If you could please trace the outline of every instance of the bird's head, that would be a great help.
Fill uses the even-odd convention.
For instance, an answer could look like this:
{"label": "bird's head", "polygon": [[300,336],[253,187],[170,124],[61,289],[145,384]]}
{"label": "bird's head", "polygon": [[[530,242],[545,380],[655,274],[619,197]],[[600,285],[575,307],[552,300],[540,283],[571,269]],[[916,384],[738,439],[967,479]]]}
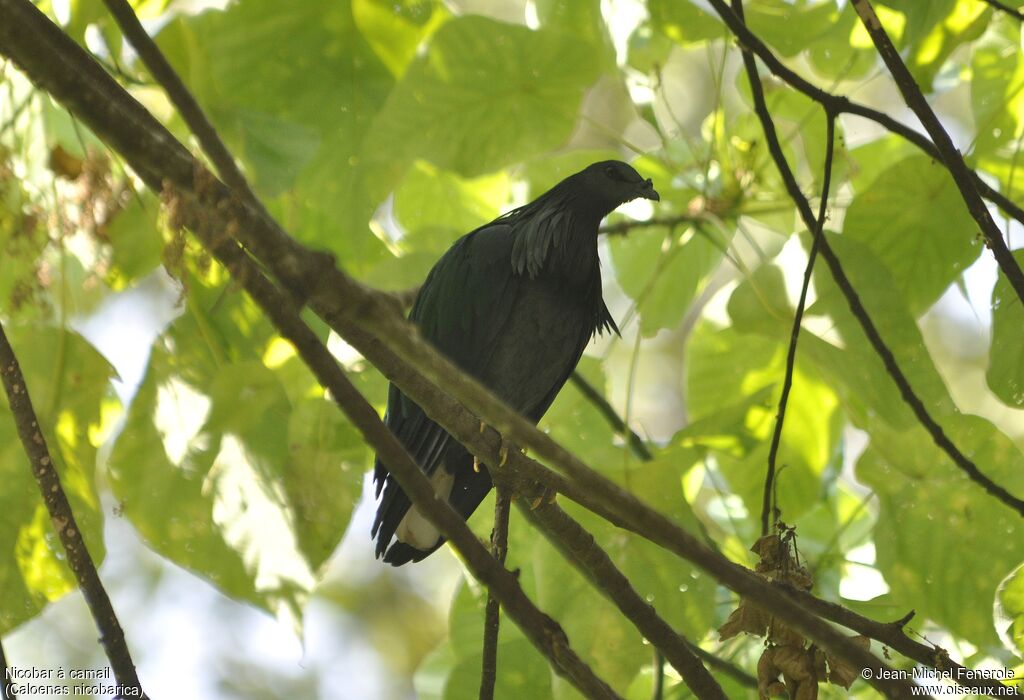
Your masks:
{"label": "bird's head", "polygon": [[643,198],[659,202],[660,196],[654,188],[651,178],[645,179],[631,166],[621,161],[609,160],[592,164],[578,174],[582,187],[594,204],[609,213],[620,205],[638,198]]}

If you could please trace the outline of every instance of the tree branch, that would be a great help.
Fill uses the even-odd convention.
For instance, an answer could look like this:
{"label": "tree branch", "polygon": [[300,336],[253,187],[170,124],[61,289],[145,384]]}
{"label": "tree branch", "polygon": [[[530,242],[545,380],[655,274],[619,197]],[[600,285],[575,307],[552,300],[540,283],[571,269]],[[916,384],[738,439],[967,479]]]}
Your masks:
{"label": "tree branch", "polygon": [[574,370],[570,376],[570,381],[580,392],[601,414],[618,434],[624,437],[633,453],[640,459],[646,461],[650,461],[654,458],[642,438],[626,424],[625,420],[619,415],[605,397],[581,375],[578,371]]}
{"label": "tree branch", "polygon": [[[933,418],[910,384],[865,308],[825,235],[818,236],[821,251],[837,285],[846,298],[851,311],[897,386],[901,396],[938,447],[971,479],[998,500],[1024,517],[1024,500],[1015,496],[981,472],[975,464],[962,453]],[[808,230],[813,232],[816,227],[815,217],[787,162],[770,113],[765,100],[753,53],[745,47],[742,52],[745,68],[751,88],[756,113],[762,125],[768,147],[787,190]],[[747,30],[739,17],[740,26]],[[729,12],[730,17],[737,17],[735,13]],[[721,0],[710,0],[714,5]]]}
{"label": "tree branch", "polygon": [[[975,194],[982,193],[1009,213],[1017,220],[1024,224],[1024,210],[985,183],[978,174],[970,170],[949,142],[952,154],[945,153],[943,144],[938,146],[924,138],[912,128],[879,111],[851,101],[845,96],[834,95],[816,86],[783,64],[761,40],[748,29],[740,16],[726,5],[724,0],[707,0],[739,40],[745,52],[752,52],[762,60],[771,72],[783,81],[836,114],[845,113],[853,114],[869,119],[902,136],[932,157],[945,163],[959,186],[975,190]],[[1024,275],[992,221],[992,230],[982,225],[982,232],[1000,267],[1024,302]],[[984,207],[980,209],[965,196],[965,202],[976,220],[991,219]],[[952,155],[959,163],[956,171],[947,159]]]}
{"label": "tree branch", "polygon": [[189,128],[197,138],[203,151],[207,154],[223,181],[238,197],[254,207],[261,217],[269,221],[274,220],[252,190],[232,155],[199,105],[142,25],[127,0],[103,0],[108,10],[152,76],[165,91]]}
{"label": "tree branch", "polygon": [[542,491],[535,506],[527,499],[521,497],[516,501],[521,511],[605,597],[609,598],[646,639],[657,648],[680,674],[686,684],[698,698],[726,698],[722,689],[693,652],[691,647],[683,637],[674,631],[640,595],[589,533],[558,506],[551,494]]}
{"label": "tree branch", "polygon": [[823,229],[826,216],[830,187],[834,148],[835,115],[828,111],[826,125],[826,149],[821,200],[817,220],[813,232],[813,240],[806,265],[799,299],[794,316],[786,362],[784,381],[768,456],[768,465],[763,495],[761,519],[762,536],[769,534],[769,524],[776,471],[776,461],[782,433],[789,393],[791,389],[798,341],[808,291],[816,258],[824,233]]}
{"label": "tree branch", "polygon": [[1003,12],[1020,21],[1024,21],[1024,12],[1005,4],[999,0],[981,0],[984,2],[999,11]]}
{"label": "tree branch", "polygon": [[[493,700],[496,681],[498,636],[500,624],[500,603],[489,590],[485,612],[481,685],[479,696],[480,700]],[[504,565],[507,552],[508,535],[511,495],[507,489],[501,486],[495,486],[495,499],[494,522],[491,538],[492,552],[499,564]]]}
{"label": "tree branch", "polygon": [[30,398],[29,391],[16,356],[0,323],[0,374],[20,440],[29,460],[31,470],[66,555],[66,560],[76,579],[101,636],[100,641],[110,662],[117,684],[137,697],[145,697],[126,643],[123,631],[89,553],[65,493]]}
{"label": "tree branch", "polygon": [[637,228],[660,227],[672,228],[682,224],[691,224],[703,221],[704,217],[700,215],[682,214],[666,217],[655,217],[645,220],[626,220],[600,227],[599,233],[611,236],[624,235]]}
{"label": "tree branch", "polygon": [[1003,239],[1002,234],[992,217],[980,194],[973,178],[974,173],[970,170],[949,135],[928,103],[882,26],[869,0],[850,0],[864,26],[889,69],[907,105],[914,111],[939,151],[941,159],[951,174],[971,215],[979,226],[987,244],[1020,300],[1024,303],[1024,275]]}

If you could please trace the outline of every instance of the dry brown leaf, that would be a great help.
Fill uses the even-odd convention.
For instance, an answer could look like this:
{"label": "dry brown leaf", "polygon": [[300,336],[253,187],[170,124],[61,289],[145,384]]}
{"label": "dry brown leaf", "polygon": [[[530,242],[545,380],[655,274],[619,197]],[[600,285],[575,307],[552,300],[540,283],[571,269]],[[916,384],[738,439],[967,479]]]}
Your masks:
{"label": "dry brown leaf", "polygon": [[818,696],[819,686],[815,680],[808,681],[804,681],[799,683],[795,692],[792,696],[793,700],[816,700]]}
{"label": "dry brown leaf", "polygon": [[768,637],[771,642],[780,647],[788,647],[803,648],[806,640],[803,636],[781,621],[777,618],[771,618],[771,624],[768,631]]}
{"label": "dry brown leaf", "polygon": [[740,604],[730,615],[726,622],[718,630],[722,641],[728,640],[742,632],[764,637],[767,632],[768,625],[771,620],[770,616],[760,608],[742,599]]}
{"label": "dry brown leaf", "polygon": [[816,679],[813,666],[813,657],[807,650],[801,647],[780,646],[774,648],[773,662],[781,670],[784,675],[798,682]]}
{"label": "dry brown leaf", "polygon": [[57,176],[62,177],[68,180],[75,180],[82,174],[84,163],[82,159],[69,153],[61,145],[56,145],[51,149],[49,161],[49,167]]}
{"label": "dry brown leaf", "polygon": [[772,696],[783,695],[787,693],[784,685],[777,680],[780,672],[773,662],[775,648],[768,648],[762,653],[757,666],[759,700],[767,700]]}
{"label": "dry brown leaf", "polygon": [[[851,666],[831,655],[826,655],[828,663],[829,671],[828,680],[832,683],[843,687],[849,689],[852,684],[859,676],[860,669]],[[855,644],[865,650],[870,647],[870,639],[862,635],[857,635],[850,638]]]}

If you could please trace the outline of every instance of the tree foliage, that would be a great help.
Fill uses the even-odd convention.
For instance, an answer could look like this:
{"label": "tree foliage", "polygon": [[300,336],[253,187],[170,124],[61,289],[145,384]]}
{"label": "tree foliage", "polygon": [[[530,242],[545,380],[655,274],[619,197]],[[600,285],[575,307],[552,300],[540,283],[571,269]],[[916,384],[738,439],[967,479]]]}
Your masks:
{"label": "tree foliage", "polygon": [[[647,442],[654,459],[640,459],[578,387],[568,384],[540,425],[587,463],[751,569],[756,565],[763,483],[799,285],[811,243],[766,146],[736,45],[717,16],[690,0],[485,2],[426,0],[245,0],[195,14],[183,3],[148,0],[134,4],[275,217],[302,243],[332,252],[345,270],[370,284],[398,292],[416,286],[452,240],[596,159],[629,158],[663,195],[654,212],[615,213],[607,223],[629,228],[602,245],[607,295],[623,336],[591,346],[579,372]],[[0,308],[90,551],[102,559],[105,492],[152,549],[231,595],[295,623],[351,519],[373,453],[259,309],[194,241],[168,229],[157,198],[80,123],[6,63],[0,109]],[[1024,524],[955,467],[913,416],[826,268],[815,268],[781,442],[774,502],[795,532],[817,594],[884,622],[917,611],[912,627],[959,651],[963,664],[1017,665],[1024,651]],[[844,115],[839,122],[826,236],[912,387],[952,440],[996,483],[1024,498],[1024,311],[1009,282],[994,266],[948,170],[898,136]],[[1017,169],[1024,127],[1022,22],[980,0],[884,0],[875,9],[919,85],[936,106],[970,165],[1014,201],[1024,192]],[[654,676],[650,651],[635,628],[524,521],[513,515],[508,557],[529,597],[564,626],[575,649],[611,686],[629,697],[649,697]],[[747,25],[789,66],[831,93],[857,95],[900,117],[901,101],[851,3],[832,0],[746,0]],[[74,586],[5,413],[0,421],[0,557],[0,634],[23,624]],[[718,631],[738,602],[704,572],[581,509],[572,509],[642,595],[687,638],[753,672],[761,641],[744,635],[720,642]],[[144,284],[160,269],[174,280],[179,313],[154,339],[139,386],[118,393],[116,373],[80,331],[111,297]],[[421,698],[476,698],[485,590],[467,581],[452,600],[446,639],[420,665]],[[82,0],[53,15],[186,144],[189,132],[97,0]],[[825,114],[814,102],[765,73],[767,103],[805,196],[819,197],[826,160]],[[497,697],[576,697],[517,628],[501,628]],[[329,336],[351,379],[381,409],[387,384],[373,366]],[[488,500],[471,523],[482,537],[490,530]],[[756,693],[721,676],[729,698]],[[1020,245],[1020,227],[1005,217],[1009,246]],[[686,697],[686,688],[672,677],[666,697]],[[883,584],[865,600],[865,580]]]}

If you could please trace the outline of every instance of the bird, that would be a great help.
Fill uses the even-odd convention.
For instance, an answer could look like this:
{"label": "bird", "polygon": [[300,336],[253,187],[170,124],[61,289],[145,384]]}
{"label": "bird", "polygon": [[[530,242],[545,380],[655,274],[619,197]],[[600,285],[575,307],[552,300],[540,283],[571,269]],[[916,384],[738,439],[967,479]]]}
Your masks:
{"label": "bird", "polygon": [[[565,179],[528,204],[512,210],[459,238],[435,264],[417,294],[408,317],[426,340],[464,372],[474,377],[514,410],[537,424],[577,365],[587,345],[596,334],[619,331],[603,299],[598,240],[600,221],[620,205],[638,198],[661,200],[651,181],[625,162],[613,160],[594,163]],[[489,471],[393,383],[389,385],[384,422],[426,474],[439,498],[443,498],[466,520],[493,487]],[[422,560],[444,544],[442,533],[419,512],[377,455],[374,466],[375,498],[379,500],[371,532],[377,558],[394,566]]]}

